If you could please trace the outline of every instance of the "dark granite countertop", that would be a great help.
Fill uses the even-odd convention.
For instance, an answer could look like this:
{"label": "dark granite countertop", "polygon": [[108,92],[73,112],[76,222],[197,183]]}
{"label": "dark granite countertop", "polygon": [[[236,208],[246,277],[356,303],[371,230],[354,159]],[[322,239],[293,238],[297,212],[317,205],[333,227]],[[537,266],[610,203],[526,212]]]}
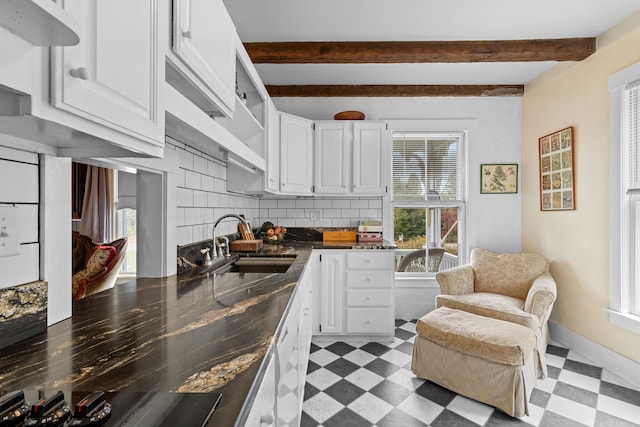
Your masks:
{"label": "dark granite countertop", "polygon": [[279,245],[266,245],[261,253],[244,255],[297,256],[286,273],[248,273],[214,272],[215,266],[201,266],[178,276],[137,279],[73,303],[73,317],[49,327],[46,331],[0,351],[0,383],[5,391],[16,389],[70,389],[76,391],[132,391],[221,392],[223,396],[211,420],[211,426],[233,426],[239,416],[244,401],[253,399],[250,392],[254,380],[262,375],[261,364],[266,355],[272,352],[271,342],[279,335],[281,322],[312,249],[350,248],[354,245],[337,245],[333,242],[287,242]]}

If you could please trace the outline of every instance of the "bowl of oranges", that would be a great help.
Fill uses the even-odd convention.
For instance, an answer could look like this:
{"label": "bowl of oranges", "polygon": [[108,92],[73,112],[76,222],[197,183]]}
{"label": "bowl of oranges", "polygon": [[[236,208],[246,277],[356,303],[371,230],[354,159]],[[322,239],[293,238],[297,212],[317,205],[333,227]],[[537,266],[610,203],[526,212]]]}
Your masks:
{"label": "bowl of oranges", "polygon": [[267,221],[261,225],[261,236],[265,243],[272,244],[277,244],[278,242],[283,240],[287,230],[284,226],[275,225],[271,222]]}

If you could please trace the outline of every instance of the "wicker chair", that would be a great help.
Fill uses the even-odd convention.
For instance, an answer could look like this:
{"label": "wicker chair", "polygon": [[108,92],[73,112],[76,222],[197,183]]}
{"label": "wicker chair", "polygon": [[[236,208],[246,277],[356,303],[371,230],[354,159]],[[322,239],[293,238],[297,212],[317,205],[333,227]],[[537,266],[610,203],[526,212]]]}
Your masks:
{"label": "wicker chair", "polygon": [[397,272],[437,272],[445,252],[445,248],[428,248],[428,258],[426,249],[422,249],[411,252],[402,258],[397,268]]}

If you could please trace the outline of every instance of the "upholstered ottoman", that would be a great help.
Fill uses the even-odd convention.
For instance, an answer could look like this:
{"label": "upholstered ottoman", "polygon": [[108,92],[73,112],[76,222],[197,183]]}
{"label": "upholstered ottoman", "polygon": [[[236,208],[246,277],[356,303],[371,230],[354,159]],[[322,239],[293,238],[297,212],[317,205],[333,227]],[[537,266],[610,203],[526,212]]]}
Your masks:
{"label": "upholstered ottoman", "polygon": [[447,307],[441,307],[423,316],[417,323],[417,334],[413,348],[412,371],[416,376],[429,380],[457,393],[493,406],[512,416],[520,416],[529,415],[528,402],[536,382],[536,373],[534,359],[536,340],[533,330],[518,324],[486,317]]}

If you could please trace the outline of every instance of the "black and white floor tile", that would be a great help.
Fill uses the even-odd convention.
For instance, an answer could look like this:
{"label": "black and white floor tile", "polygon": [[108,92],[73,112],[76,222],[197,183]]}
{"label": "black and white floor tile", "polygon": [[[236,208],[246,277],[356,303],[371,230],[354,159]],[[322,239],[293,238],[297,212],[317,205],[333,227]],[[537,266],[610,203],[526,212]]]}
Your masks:
{"label": "black and white floor tile", "polygon": [[489,406],[456,394],[433,383],[415,377],[410,370],[412,349],[415,336],[415,321],[396,320],[395,339],[393,343],[313,342],[308,369],[301,426],[350,426],[399,426],[403,427],[424,426],[559,426],[563,427],[582,426],[621,427],[640,426],[640,391],[629,384],[580,355],[555,343],[550,344],[547,351],[548,378],[538,381],[530,400],[530,415],[514,419]]}

